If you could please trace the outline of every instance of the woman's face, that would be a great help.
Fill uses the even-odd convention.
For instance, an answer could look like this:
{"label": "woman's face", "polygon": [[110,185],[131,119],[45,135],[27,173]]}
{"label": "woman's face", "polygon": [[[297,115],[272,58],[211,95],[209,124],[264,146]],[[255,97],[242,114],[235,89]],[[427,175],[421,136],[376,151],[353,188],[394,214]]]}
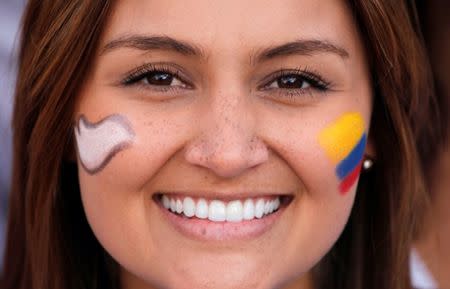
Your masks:
{"label": "woman's face", "polygon": [[121,266],[123,288],[283,288],[311,269],[335,243],[346,223],[353,204],[371,114],[371,93],[368,69],[361,41],[349,8],[341,1],[332,0],[234,1],[173,0],[167,1],[128,1],[118,1],[101,40],[97,56],[78,99],[74,120],[82,201],[90,226],[103,247]]}

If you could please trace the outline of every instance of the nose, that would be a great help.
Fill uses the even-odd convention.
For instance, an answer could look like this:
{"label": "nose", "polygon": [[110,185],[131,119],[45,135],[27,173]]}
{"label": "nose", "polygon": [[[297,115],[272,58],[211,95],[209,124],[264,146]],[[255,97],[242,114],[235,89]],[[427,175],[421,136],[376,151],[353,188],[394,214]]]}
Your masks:
{"label": "nose", "polygon": [[188,163],[206,168],[210,170],[218,176],[225,178],[230,178],[235,177],[243,173],[249,169],[257,166],[267,161],[269,153],[267,147],[260,137],[257,136],[256,131],[257,124],[250,105],[241,100],[226,99],[225,101],[220,101],[210,104],[209,108],[203,115],[199,124],[197,134],[187,145],[185,152],[185,158]]}

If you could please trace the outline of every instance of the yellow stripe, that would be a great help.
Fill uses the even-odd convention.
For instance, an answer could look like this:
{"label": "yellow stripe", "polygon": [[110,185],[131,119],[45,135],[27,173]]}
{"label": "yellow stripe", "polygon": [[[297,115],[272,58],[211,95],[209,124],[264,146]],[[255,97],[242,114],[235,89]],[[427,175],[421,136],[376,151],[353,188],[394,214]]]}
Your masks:
{"label": "yellow stripe", "polygon": [[322,131],[319,136],[319,143],[325,150],[329,158],[336,164],[338,163],[346,157],[358,143],[365,130],[364,121],[362,117],[359,113],[347,113],[336,120],[333,124]]}

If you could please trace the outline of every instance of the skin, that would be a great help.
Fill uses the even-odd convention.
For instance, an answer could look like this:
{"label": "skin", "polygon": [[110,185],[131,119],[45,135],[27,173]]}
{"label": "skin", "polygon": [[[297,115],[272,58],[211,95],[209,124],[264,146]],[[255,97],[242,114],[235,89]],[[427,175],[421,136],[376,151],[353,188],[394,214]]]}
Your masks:
{"label": "skin", "polygon": [[[335,172],[336,167],[319,144],[319,133],[349,111],[361,114],[368,131],[372,107],[369,73],[361,40],[348,8],[340,1],[291,0],[279,1],[206,1],[200,0],[178,1],[128,1],[118,1],[107,25],[92,69],[78,98],[75,118],[83,114],[92,124],[112,114],[120,114],[127,118],[135,133],[132,145],[116,154],[102,170],[92,176],[79,165],[79,179],[83,205],[90,225],[99,242],[121,266],[122,289],[151,288],[311,288],[308,272],[331,248],[343,230],[352,207],[356,189],[355,185],[343,196],[339,191],[339,181]],[[168,192],[179,191],[208,197],[208,193],[215,192],[225,198],[229,192],[275,192],[292,194],[294,198],[272,228],[260,237],[245,241],[203,242],[183,236],[169,224],[152,198],[154,192]],[[107,44],[130,33],[165,36],[184,41],[200,49],[203,55],[182,54],[183,48],[146,50]],[[189,85],[175,79],[169,86],[146,85],[145,80],[128,87],[120,83],[130,71],[144,63],[162,63],[171,69],[179,70],[181,76]],[[346,54],[314,49],[260,60],[257,56],[262,50],[300,39],[323,40],[345,49]],[[303,83],[297,88],[279,88],[273,74],[281,69],[289,72],[306,68],[332,83],[326,93]]]}

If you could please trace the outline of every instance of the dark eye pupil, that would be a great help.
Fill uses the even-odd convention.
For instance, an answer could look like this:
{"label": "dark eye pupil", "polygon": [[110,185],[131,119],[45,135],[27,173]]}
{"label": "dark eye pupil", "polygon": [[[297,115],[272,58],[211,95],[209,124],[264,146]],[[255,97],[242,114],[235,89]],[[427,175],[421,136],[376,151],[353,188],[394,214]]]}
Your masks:
{"label": "dark eye pupil", "polygon": [[280,88],[301,88],[303,83],[303,80],[297,76],[295,75],[287,75],[280,77],[277,81],[277,83]]}
{"label": "dark eye pupil", "polygon": [[169,85],[171,84],[173,80],[173,76],[171,74],[163,72],[154,72],[147,76],[147,80],[149,84],[156,85]]}

